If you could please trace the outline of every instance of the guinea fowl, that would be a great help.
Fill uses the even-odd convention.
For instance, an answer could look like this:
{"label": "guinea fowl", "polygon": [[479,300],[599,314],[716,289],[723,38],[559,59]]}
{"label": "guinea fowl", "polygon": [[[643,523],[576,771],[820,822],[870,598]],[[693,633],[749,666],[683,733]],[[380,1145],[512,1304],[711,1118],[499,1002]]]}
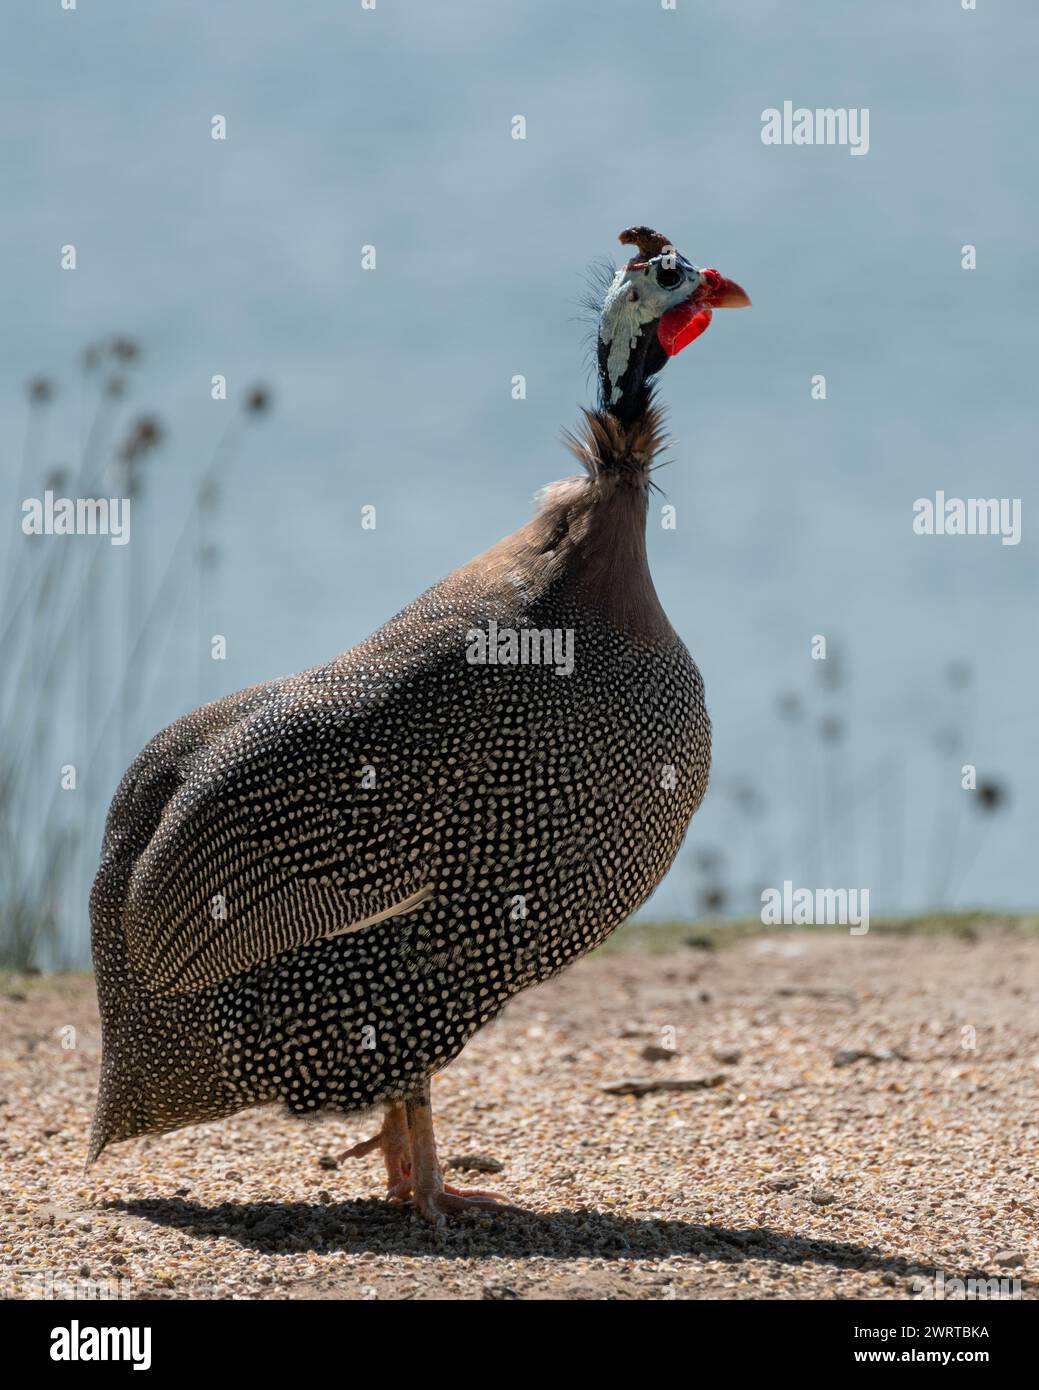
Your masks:
{"label": "guinea fowl", "polygon": [[112,803],[91,903],[93,952],[103,1032],[101,1081],[88,1161],[111,1143],[279,1101],[300,1115],[387,1106],[380,1134],[349,1152],[382,1151],[390,1195],[436,1223],[450,1212],[497,1207],[496,1195],[448,1187],[436,1159],[429,1082],[518,991],[547,978],[599,944],[651,894],[673,861],[708,782],[711,737],[700,673],[660,607],[646,562],[645,529],[650,471],[664,438],[649,379],[707,326],[713,308],[750,303],[743,290],[711,269],[698,270],[657,233],[639,226],[620,235],[637,252],[616,274],[601,305],[598,336],[599,405],[570,444],[586,472],[546,489],[535,519],[423,594],[360,645],[322,666],[228,696],[182,718],[154,738],[127,771]]}

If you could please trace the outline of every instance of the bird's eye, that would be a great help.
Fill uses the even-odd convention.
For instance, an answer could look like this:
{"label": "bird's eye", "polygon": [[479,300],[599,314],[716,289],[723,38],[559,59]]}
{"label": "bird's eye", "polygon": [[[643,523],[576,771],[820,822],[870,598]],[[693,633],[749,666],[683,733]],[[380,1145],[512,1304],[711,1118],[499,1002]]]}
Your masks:
{"label": "bird's eye", "polygon": [[674,289],[681,283],[684,278],[682,272],[675,268],[660,267],[657,271],[657,281],[659,286],[666,290]]}

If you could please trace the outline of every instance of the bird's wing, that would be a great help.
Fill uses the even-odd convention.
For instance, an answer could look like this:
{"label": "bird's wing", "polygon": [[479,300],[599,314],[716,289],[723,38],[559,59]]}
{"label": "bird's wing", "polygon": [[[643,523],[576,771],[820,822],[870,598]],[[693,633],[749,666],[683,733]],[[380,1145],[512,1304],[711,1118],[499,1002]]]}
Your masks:
{"label": "bird's wing", "polygon": [[[444,784],[434,736],[408,708],[409,691],[399,683],[388,692],[340,694],[328,669],[280,683],[271,697],[225,728],[182,766],[183,782],[167,801],[132,870],[123,912],[124,932],[130,965],[142,987],[161,994],[196,991],[310,942],[370,926],[415,909],[432,893],[437,869],[431,821],[440,818],[453,786]],[[456,761],[454,787],[468,775],[465,757]]]}

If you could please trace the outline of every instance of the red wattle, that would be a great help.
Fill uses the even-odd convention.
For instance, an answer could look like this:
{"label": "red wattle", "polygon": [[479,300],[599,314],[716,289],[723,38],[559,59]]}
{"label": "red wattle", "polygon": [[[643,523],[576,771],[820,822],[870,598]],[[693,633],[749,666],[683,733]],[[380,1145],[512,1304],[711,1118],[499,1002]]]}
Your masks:
{"label": "red wattle", "polygon": [[687,303],[676,307],[666,312],[659,321],[657,327],[658,341],[669,357],[674,356],[703,333],[711,322],[712,310],[706,307],[699,308]]}

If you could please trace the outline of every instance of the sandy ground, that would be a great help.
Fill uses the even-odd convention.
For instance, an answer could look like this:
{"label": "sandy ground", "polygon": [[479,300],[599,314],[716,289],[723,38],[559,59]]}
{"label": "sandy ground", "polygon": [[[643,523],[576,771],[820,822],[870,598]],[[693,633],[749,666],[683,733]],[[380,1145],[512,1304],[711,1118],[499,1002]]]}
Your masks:
{"label": "sandy ground", "polygon": [[[90,977],[6,977],[0,987],[0,1294],[21,1297],[101,1290],[143,1298],[628,1299],[929,1297],[934,1276],[1020,1279],[1023,1298],[1034,1298],[1039,1272],[1036,1178],[1039,940],[992,928],[975,939],[774,933],[727,948],[599,954],[517,1001],[433,1085],[441,1157],[492,1160],[493,1176],[454,1170],[453,1182],[497,1188],[527,1209],[522,1215],[464,1217],[439,1234],[381,1200],[378,1156],[336,1165],[335,1155],[376,1128],[370,1115],[300,1123],[273,1109],[117,1147],[86,1176],[82,1166],[97,1074],[99,1033]],[[613,1082],[667,1078],[711,1084],[634,1096],[603,1091]]]}

